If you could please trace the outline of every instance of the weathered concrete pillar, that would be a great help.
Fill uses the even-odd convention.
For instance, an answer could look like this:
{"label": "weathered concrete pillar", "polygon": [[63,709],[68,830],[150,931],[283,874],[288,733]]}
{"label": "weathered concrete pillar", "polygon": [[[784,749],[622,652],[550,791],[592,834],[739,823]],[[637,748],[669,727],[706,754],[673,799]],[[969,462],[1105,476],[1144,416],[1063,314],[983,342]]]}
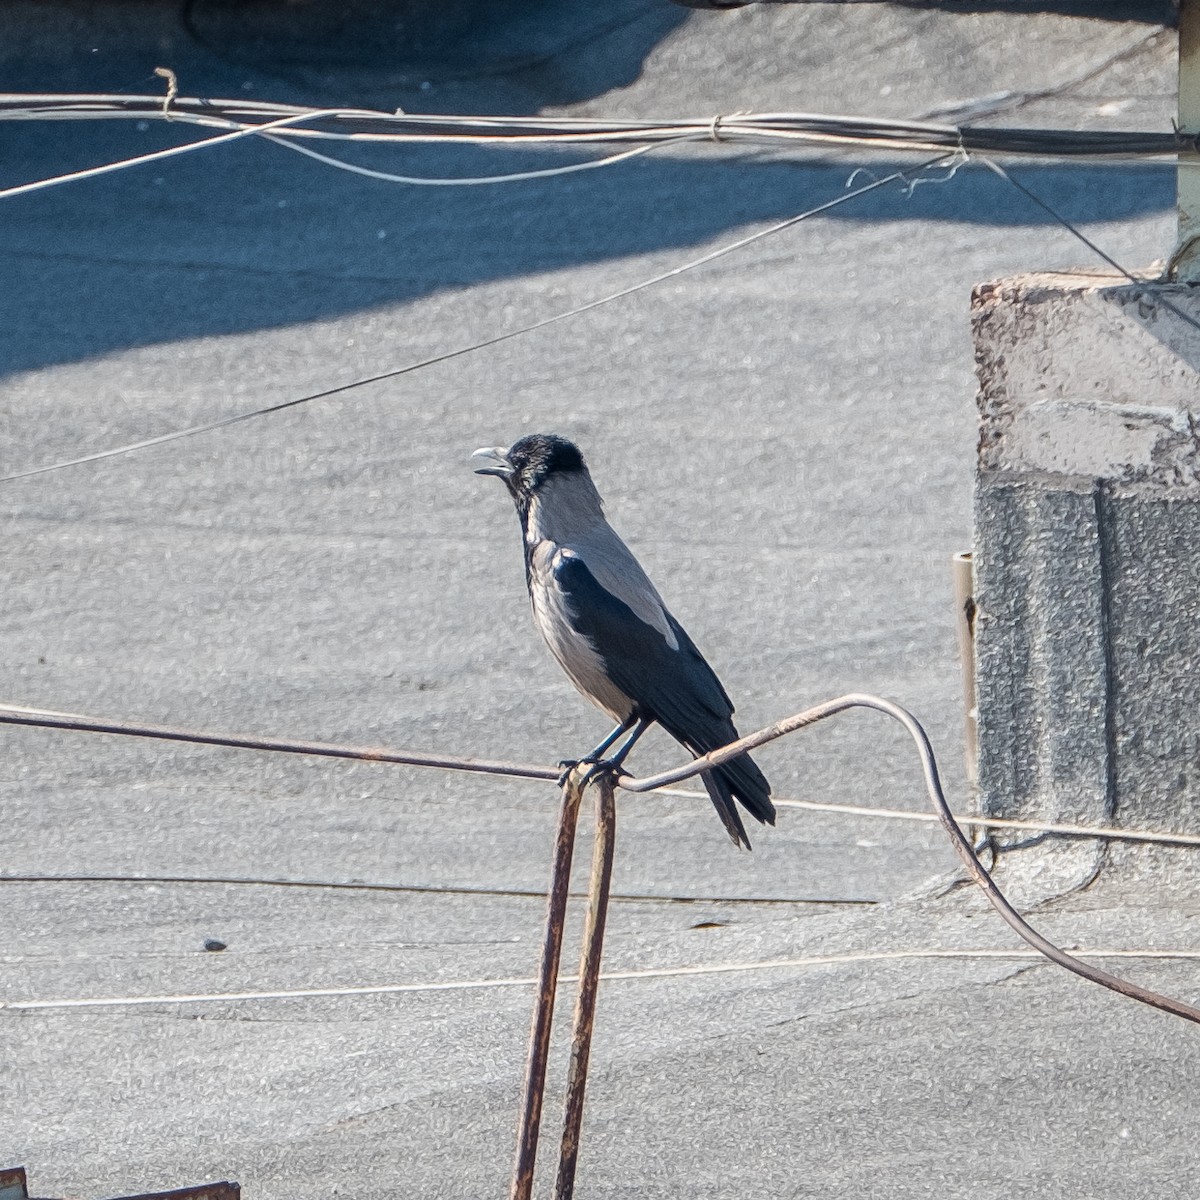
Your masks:
{"label": "weathered concrete pillar", "polygon": [[995,815],[1200,832],[1200,332],[1164,305],[1165,300],[1200,321],[1200,289],[1152,283],[1133,285],[1114,275],[1083,274],[1027,275],[977,288],[972,303],[981,420],[976,498],[975,573],[979,774],[983,812]]}

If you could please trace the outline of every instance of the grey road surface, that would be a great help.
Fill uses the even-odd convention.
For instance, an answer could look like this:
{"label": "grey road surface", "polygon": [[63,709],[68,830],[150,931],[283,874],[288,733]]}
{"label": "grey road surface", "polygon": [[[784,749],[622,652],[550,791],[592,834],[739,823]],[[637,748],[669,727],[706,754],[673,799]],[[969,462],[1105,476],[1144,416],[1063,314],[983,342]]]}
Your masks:
{"label": "grey road surface", "polygon": [[[470,450],[550,429],[581,443],[614,521],[727,684],[745,732],[844,690],[874,690],[907,705],[929,725],[956,804],[967,807],[948,560],[969,545],[975,420],[967,304],[973,284],[1024,269],[1092,264],[1085,248],[981,166],[945,180],[895,185],[621,302],[405,377],[157,449],[3,485],[5,701],[161,722],[551,763],[594,744],[606,726],[557,673],[528,620],[515,517],[501,487],[468,471]],[[3,744],[3,873],[41,879],[0,884],[4,1000],[128,998],[461,982],[462,990],[5,1011],[0,1158],[29,1165],[37,1194],[93,1197],[234,1176],[253,1198],[501,1195],[506,1183],[530,992],[534,971],[556,796],[551,785],[9,729]],[[6,285],[0,295],[0,475],[326,389],[525,325],[624,287],[831,198],[896,162],[703,146],[546,181],[461,189],[409,189],[342,174],[267,144],[242,144],[0,202]],[[616,981],[602,993],[580,1196],[1160,1196],[1194,1173],[1196,1043],[1184,1029],[1024,961],[915,959]],[[686,116],[750,109],[961,114],[995,122],[1165,128],[1172,110],[1171,39],[1143,25],[854,6],[788,6],[690,14],[658,0],[629,0],[606,11],[550,3],[437,44],[334,27],[236,25],[223,5],[10,5],[0,17],[0,65],[9,91],[160,91],[155,65],[175,68],[185,93],[438,111]],[[624,800],[616,882],[619,893],[701,899],[616,904],[607,963],[620,971],[901,949],[1010,947],[1009,934],[971,906],[884,906],[955,866],[935,828],[786,810],[747,855],[729,846],[706,800]],[[916,761],[900,732],[854,715],[762,752],[777,796],[923,809]],[[1173,180],[1161,167],[1024,165],[1021,178],[1126,263],[1143,266],[1169,250]],[[174,126],[4,125],[0,187],[172,144]],[[1149,906],[1114,925],[1128,895],[1053,917],[1076,942],[1186,941],[1187,923]],[[355,160],[409,173],[479,174],[567,161],[547,154],[360,150]],[[417,891],[300,889],[173,878],[381,882]],[[679,749],[657,736],[632,761],[641,774],[679,761]],[[1158,983],[1187,988],[1187,968],[1160,964]]]}

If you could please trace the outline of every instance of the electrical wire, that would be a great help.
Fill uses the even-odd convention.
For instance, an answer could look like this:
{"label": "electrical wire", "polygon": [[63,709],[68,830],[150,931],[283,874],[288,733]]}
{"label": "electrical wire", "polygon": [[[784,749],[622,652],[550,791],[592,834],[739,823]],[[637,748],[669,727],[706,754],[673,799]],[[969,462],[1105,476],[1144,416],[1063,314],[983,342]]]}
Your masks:
{"label": "electrical wire", "polygon": [[[216,146],[257,134],[332,167],[379,180],[417,186],[473,186],[547,178],[611,165],[660,147],[685,142],[737,142],[766,145],[860,146],[923,153],[939,148],[1018,155],[1129,159],[1156,158],[1195,148],[1195,141],[1177,132],[1132,134],[1121,131],[1006,130],[910,121],[800,113],[745,113],[666,122],[528,118],[467,117],[376,112],[357,108],[308,109],[304,107],[179,97],[170,93],[166,99],[151,97],[0,95],[0,121],[134,119],[140,122],[162,121],[228,130],[217,136],[1,189],[0,200]],[[306,149],[291,139],[273,138],[270,131],[289,126],[294,137],[418,144],[466,144],[474,146],[588,145],[637,139],[643,145],[601,159],[536,170],[457,178],[426,177],[380,171]],[[351,133],[327,128],[299,128],[320,123],[350,126]]]}
{"label": "electrical wire", "polygon": [[[269,990],[265,989],[220,993],[168,993],[153,995],[34,999],[0,1002],[0,1011],[35,1011],[225,1003],[298,999],[346,998],[536,987],[540,981],[533,976],[504,977]],[[708,963],[601,972],[600,979],[606,982],[633,981],[825,967],[843,967],[879,963],[930,960],[977,960],[1018,961],[1043,958],[1035,950],[988,948],[916,948],[790,957],[746,962]],[[1159,961],[1200,961],[1200,950],[1099,948],[1080,952],[1096,958]],[[578,974],[557,976],[559,985],[579,982]]]}
{"label": "electrical wire", "polygon": [[[96,873],[2,873],[0,884],[45,884],[106,883],[126,885],[241,886],[290,889],[461,896],[545,900],[545,890],[458,885],[433,885],[230,876],[162,875],[139,875]],[[863,907],[876,905],[877,900],[856,898],[726,896],[612,892],[609,897],[612,902],[645,904],[765,906],[798,905]],[[569,892],[570,898],[586,898],[586,892]]]}
{"label": "electrical wire", "polygon": [[2,94],[0,98],[0,120],[114,120],[165,121],[244,131],[259,129],[289,116],[307,127],[295,134],[306,139],[337,139],[405,144],[452,144],[481,146],[582,145],[603,143],[672,141],[680,139],[767,145],[858,146],[926,154],[938,150],[1070,158],[1159,157],[1197,149],[1196,138],[1182,133],[983,127],[926,121],[799,112],[743,112],[662,120],[606,118],[484,116],[396,113],[354,108],[323,110],[235,99],[152,96]]}
{"label": "electrical wire", "polygon": [[[1137,277],[1112,256],[1105,251],[1041,197],[1016,178],[1007,170],[989,158],[981,156],[979,160],[990,170],[1008,183],[1046,213],[1107,264],[1134,285],[1144,286],[1147,281]],[[1170,311],[1191,327],[1200,332],[1200,321],[1175,303],[1168,294],[1158,293],[1155,298],[1158,304]]]}
{"label": "electrical wire", "polygon": [[265,140],[334,168],[379,181],[415,186],[458,187],[486,185],[544,179],[611,166],[642,156],[651,151],[684,142],[695,141],[699,135],[692,135],[643,145],[602,158],[550,168],[473,177],[428,177],[396,174],[369,168],[321,153],[290,139],[264,133]]}
{"label": "electrical wire", "polygon": [[290,127],[304,121],[337,114],[341,109],[299,111],[255,127],[241,125],[231,132],[66,173],[0,189],[0,199],[11,198],[39,191],[62,184],[80,181],[222,145],[251,136],[269,136],[269,130]]}
{"label": "electrical wire", "polygon": [[[831,210],[894,182],[902,181],[911,187],[912,181],[908,172],[895,171],[821,204],[722,246],[668,270],[572,308],[503,333],[396,368],[300,397],[88,454],[10,473],[0,476],[0,485],[143,450],[200,434],[214,431],[247,421],[346,393],[360,387],[396,378],[500,344],[583,314],[676,277]],[[956,153],[940,154],[922,164],[918,172],[956,158]]]}
{"label": "electrical wire", "polygon": [[[910,193],[924,179],[896,170],[865,185],[643,281],[525,326],[400,367],[307,395],[88,454],[0,475],[0,485],[144,450],[333,397],[364,386],[399,377],[491,347],[592,310],[682,274],[893,182],[903,181]],[[345,114],[349,109],[307,110],[278,118],[274,122],[128,160],[123,164],[109,164],[71,175],[81,177],[188,151],[303,120]],[[1142,282],[1045,201],[989,157],[978,155],[979,161],[1038,206],[1098,256],[1135,285]],[[283,139],[273,139],[291,149],[353,172],[405,182],[406,177],[392,176],[336,160]],[[942,165],[951,165],[950,175],[936,182],[945,182],[973,157],[960,145],[952,153],[940,155],[921,164],[918,173]],[[644,146],[609,158],[555,169],[542,173],[524,173],[524,178],[601,166],[645,152],[653,146]],[[1162,305],[1192,327],[1200,331],[1200,322],[1166,296],[1158,297]],[[41,181],[21,186],[27,191],[54,181]],[[673,141],[692,140],[696,135],[677,135]],[[503,177],[481,177],[473,182],[486,182]],[[0,199],[14,190],[0,191]],[[448,181],[423,180],[428,184]]]}

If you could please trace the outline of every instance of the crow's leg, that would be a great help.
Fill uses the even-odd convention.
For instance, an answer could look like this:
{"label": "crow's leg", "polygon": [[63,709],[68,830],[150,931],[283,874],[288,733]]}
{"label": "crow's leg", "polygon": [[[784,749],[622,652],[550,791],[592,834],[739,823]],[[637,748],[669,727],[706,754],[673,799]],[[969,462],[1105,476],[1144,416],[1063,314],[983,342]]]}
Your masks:
{"label": "crow's leg", "polygon": [[[604,773],[620,773],[624,761],[636,743],[652,723],[651,719],[638,717],[628,738],[616,753],[607,759],[596,761],[584,777],[583,782],[584,786],[598,775]],[[614,736],[609,744],[616,740]]]}
{"label": "crow's leg", "polygon": [[604,740],[584,757],[576,760],[560,760],[559,765],[563,772],[558,781],[559,786],[562,786],[571,770],[582,764],[593,764],[598,762],[603,754],[627,731],[635,724],[635,717],[631,716],[624,721],[620,722]]}
{"label": "crow's leg", "polygon": [[636,743],[653,722],[647,718],[638,718],[630,736],[617,753],[602,764],[613,768],[619,768]]}

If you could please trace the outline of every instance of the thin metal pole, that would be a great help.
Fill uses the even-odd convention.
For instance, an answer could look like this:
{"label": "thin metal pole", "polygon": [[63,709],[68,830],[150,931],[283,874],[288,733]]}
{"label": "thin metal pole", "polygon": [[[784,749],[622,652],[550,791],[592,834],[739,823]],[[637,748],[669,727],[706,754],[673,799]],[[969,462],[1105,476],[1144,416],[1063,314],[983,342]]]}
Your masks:
{"label": "thin metal pole", "polygon": [[538,991],[534,1010],[513,1178],[510,1193],[511,1200],[531,1200],[550,1038],[577,822],[582,793],[579,773],[573,770],[563,783],[560,821],[556,839]]}
{"label": "thin metal pole", "polygon": [[596,806],[596,826],[591,877],[581,959],[579,989],[575,1008],[573,1036],[555,1200],[571,1200],[577,1161],[591,1043],[593,1030],[616,838],[616,808],[612,775],[604,774],[597,779]]}
{"label": "thin metal pole", "polygon": [[968,783],[978,785],[978,749],[975,650],[975,614],[973,557],[971,551],[954,555],[952,562],[956,628],[962,680],[965,717],[964,733],[965,749],[965,765]]}
{"label": "thin metal pole", "polygon": [[[1193,141],[1193,149],[1180,151],[1178,156],[1177,185],[1178,226],[1177,245],[1169,265],[1169,276],[1180,283],[1200,284],[1200,156]],[[1200,0],[1181,0],[1178,19],[1178,126],[1180,133],[1192,139],[1200,137]]]}

